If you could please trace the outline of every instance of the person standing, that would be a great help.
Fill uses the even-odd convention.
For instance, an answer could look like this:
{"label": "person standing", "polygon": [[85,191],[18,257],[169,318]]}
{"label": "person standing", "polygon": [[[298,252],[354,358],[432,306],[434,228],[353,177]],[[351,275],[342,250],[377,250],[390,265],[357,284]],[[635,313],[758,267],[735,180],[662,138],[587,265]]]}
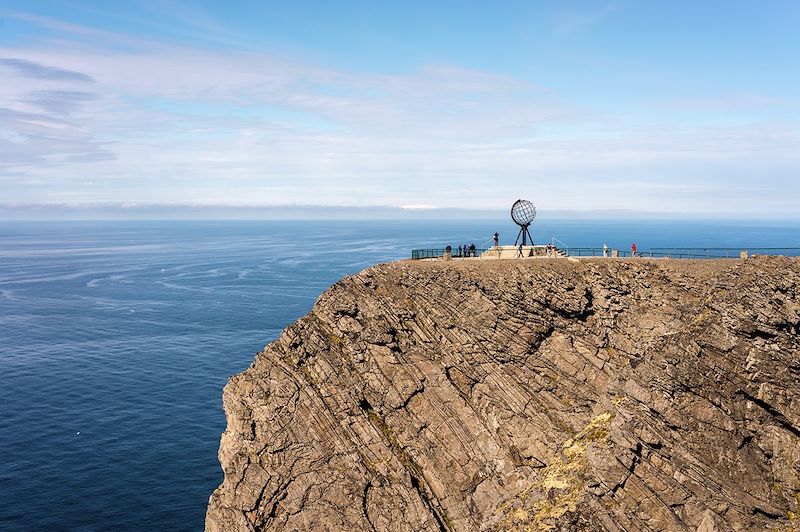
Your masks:
{"label": "person standing", "polygon": [[633,242],[631,247],[632,257],[635,257],[637,253],[637,246],[635,242]]}
{"label": "person standing", "polygon": [[604,243],[603,246],[603,257],[608,257],[608,247],[606,243]]}
{"label": "person standing", "polygon": [[493,236],[493,243],[495,248],[498,248],[499,246],[499,233],[497,232],[495,232]]}

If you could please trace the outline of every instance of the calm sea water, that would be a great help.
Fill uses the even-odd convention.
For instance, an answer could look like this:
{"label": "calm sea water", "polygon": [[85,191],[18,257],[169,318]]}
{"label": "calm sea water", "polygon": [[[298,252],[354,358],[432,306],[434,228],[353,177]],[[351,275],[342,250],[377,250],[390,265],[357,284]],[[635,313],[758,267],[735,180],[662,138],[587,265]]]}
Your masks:
{"label": "calm sea water", "polygon": [[[247,367],[255,352],[311,307],[320,293],[338,279],[374,263],[408,257],[412,248],[467,244],[486,245],[496,229],[505,243],[512,242],[516,232],[510,222],[138,222],[0,223],[0,521],[4,530],[74,529],[79,530],[122,529],[201,530],[207,499],[223,477],[215,454],[225,422],[220,393],[229,376]],[[635,240],[641,250],[656,247],[711,247],[800,246],[800,222],[732,223],[728,222],[542,221],[534,226],[534,237],[542,242],[554,236],[574,247],[627,247]]]}

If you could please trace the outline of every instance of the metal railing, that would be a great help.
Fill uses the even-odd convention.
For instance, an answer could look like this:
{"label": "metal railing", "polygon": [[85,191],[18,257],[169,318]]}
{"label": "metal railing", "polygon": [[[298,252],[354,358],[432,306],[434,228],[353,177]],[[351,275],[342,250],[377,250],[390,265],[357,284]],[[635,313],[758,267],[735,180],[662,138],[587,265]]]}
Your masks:
{"label": "metal railing", "polygon": [[[764,248],[744,246],[740,248],[687,248],[683,247],[663,248],[653,248],[646,250],[637,250],[636,257],[669,258],[739,258],[741,251],[747,251],[749,255],[767,255],[800,256],[800,248],[794,247],[779,247]],[[569,248],[569,256],[589,256],[604,257],[604,248]],[[617,250],[618,257],[631,257],[633,253],[629,250]],[[609,247],[607,254],[609,258],[612,251]]]}
{"label": "metal railing", "polygon": [[[636,257],[662,258],[701,259],[738,258],[742,251],[746,251],[751,255],[776,255],[794,257],[800,256],[800,247],[750,247],[745,246],[738,248],[689,248],[685,247],[663,248],[652,248],[648,250],[641,250],[636,253]],[[579,257],[604,257],[604,249],[587,247],[583,248],[570,248],[565,246],[566,249],[561,248],[568,256]],[[445,254],[445,248],[439,249],[418,249],[412,250],[412,259],[439,258]],[[456,248],[451,251],[452,258],[456,259],[460,258],[477,257],[493,248],[477,248],[474,253],[469,252],[465,255]],[[618,258],[632,257],[631,250],[617,250]],[[606,257],[611,257],[612,251],[609,247]]]}
{"label": "metal railing", "polygon": [[646,252],[647,256],[660,257],[685,258],[739,258],[741,251],[747,251],[749,255],[770,255],[793,256],[800,256],[800,247],[755,247],[744,246],[737,248],[698,248],[684,247],[662,248],[652,248]]}
{"label": "metal railing", "polygon": [[[611,258],[613,249],[609,248],[606,249],[602,248],[569,248],[568,252],[568,256],[579,257],[603,257],[605,256]],[[618,257],[633,257],[632,252],[629,250],[616,250]],[[652,256],[649,251],[637,251],[637,256]]]}
{"label": "metal railing", "polygon": [[[556,249],[559,249],[568,255],[570,254],[570,246],[565,243],[557,238],[553,236],[551,239],[551,246]],[[556,242],[557,242],[561,245],[560,249],[557,245],[556,247]]]}
{"label": "metal railing", "polygon": [[[603,256],[603,248],[569,248],[565,250],[569,256]],[[607,254],[610,256],[610,249]]]}
{"label": "metal railing", "polygon": [[[411,258],[414,259],[439,258],[444,256],[446,249],[442,248],[438,249],[413,249]],[[456,249],[451,249],[451,257],[454,259],[474,257],[479,257],[483,252],[488,251],[489,248],[477,248],[473,251],[469,250],[465,253]]]}

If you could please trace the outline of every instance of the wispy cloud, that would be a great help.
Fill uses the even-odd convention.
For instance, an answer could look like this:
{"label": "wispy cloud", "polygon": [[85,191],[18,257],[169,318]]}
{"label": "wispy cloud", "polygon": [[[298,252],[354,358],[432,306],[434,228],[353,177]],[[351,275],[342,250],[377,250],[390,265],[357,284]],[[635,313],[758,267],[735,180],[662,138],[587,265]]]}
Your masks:
{"label": "wispy cloud", "polygon": [[91,102],[97,99],[97,95],[89,92],[65,90],[35,90],[29,92],[18,101],[31,105],[41,110],[46,113],[51,113],[55,115],[68,115],[77,111],[87,102]]}
{"label": "wispy cloud", "polygon": [[92,78],[83,73],[56,67],[43,65],[35,62],[22,59],[8,58],[0,58],[0,65],[12,70],[23,76],[28,78],[44,80],[65,81],[93,82]]}
{"label": "wispy cloud", "polygon": [[101,139],[86,125],[85,105],[98,99],[98,94],[84,90],[97,85],[91,76],[79,71],[21,58],[0,58],[0,69],[6,69],[4,79],[11,81],[0,89],[0,180],[7,180],[6,172],[13,176],[29,176],[32,171],[45,172],[54,167],[77,162],[94,162],[114,159],[114,154],[106,148],[110,141]]}

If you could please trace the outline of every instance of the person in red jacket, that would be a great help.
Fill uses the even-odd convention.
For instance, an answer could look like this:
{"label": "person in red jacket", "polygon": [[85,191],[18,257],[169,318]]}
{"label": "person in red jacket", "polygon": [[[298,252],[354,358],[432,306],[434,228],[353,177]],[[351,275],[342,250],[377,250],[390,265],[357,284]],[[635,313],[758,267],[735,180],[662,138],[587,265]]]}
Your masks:
{"label": "person in red jacket", "polygon": [[631,247],[632,255],[633,256],[635,257],[637,252],[637,248],[636,243],[633,243]]}

